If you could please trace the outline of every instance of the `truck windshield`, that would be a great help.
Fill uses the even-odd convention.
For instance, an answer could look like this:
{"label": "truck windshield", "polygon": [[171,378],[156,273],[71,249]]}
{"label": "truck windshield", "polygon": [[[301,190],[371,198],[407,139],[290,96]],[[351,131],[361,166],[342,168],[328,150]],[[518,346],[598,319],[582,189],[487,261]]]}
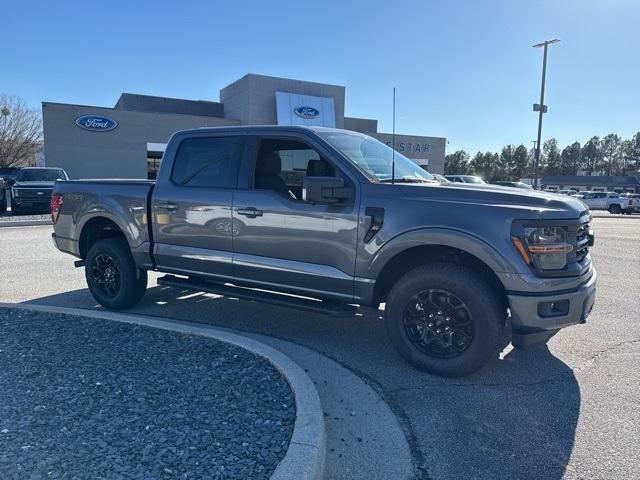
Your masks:
{"label": "truck windshield", "polygon": [[392,177],[392,164],[395,160],[394,176],[396,182],[416,183],[437,182],[432,175],[408,158],[397,152],[393,153],[393,149],[375,139],[361,134],[331,131],[333,132],[318,132],[324,139],[343,154],[357,167],[372,180],[380,182],[390,182]]}
{"label": "truck windshield", "polygon": [[41,169],[35,170],[26,169],[20,171],[15,179],[19,182],[34,181],[41,181],[52,182],[58,180],[65,180],[66,178],[64,172],[61,170],[55,169],[43,170],[45,169],[39,170]]}

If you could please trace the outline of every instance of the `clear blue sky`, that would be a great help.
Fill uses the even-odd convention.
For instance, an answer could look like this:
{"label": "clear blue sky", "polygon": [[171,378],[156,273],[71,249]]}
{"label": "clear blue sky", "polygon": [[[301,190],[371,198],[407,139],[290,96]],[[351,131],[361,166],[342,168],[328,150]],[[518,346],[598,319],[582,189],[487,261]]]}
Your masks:
{"label": "clear blue sky", "polygon": [[217,100],[219,89],[249,72],[346,85],[346,115],[379,119],[379,131],[391,131],[391,87],[397,87],[397,132],[448,137],[448,153],[463,147],[472,154],[478,150],[497,149],[508,143],[532,144],[538,123],[531,106],[538,98],[543,50],[530,48],[534,44],[557,36],[562,42],[549,48],[547,102],[550,111],[545,117],[543,138],[554,136],[563,144],[613,132],[627,138],[640,129],[640,2],[635,0],[453,1],[245,1],[53,1],[5,0],[2,9],[2,54],[0,58],[0,92],[21,96],[35,108],[44,100],[112,107],[121,91],[182,98]]}

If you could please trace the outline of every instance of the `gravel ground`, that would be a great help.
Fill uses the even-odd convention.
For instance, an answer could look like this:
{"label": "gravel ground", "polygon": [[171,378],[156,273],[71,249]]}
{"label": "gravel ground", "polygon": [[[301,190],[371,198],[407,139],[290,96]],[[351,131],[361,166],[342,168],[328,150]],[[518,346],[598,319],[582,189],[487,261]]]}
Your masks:
{"label": "gravel ground", "polygon": [[239,348],[207,338],[183,335],[144,327],[63,315],[20,311],[0,308],[0,479],[73,478],[268,478],[286,452],[295,419],[294,399],[286,381],[267,361]]}

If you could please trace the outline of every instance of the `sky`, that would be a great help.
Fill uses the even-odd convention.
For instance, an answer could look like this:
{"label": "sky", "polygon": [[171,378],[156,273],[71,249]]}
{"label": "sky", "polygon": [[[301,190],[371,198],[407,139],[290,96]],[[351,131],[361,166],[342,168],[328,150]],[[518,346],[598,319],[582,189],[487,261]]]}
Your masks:
{"label": "sky", "polygon": [[122,92],[218,101],[220,89],[249,72],[346,86],[346,116],[379,119],[378,131],[392,131],[392,88],[396,88],[396,133],[447,137],[447,152],[497,150],[508,143],[531,145],[537,131],[537,117],[531,106],[539,101],[543,50],[531,46],[547,39],[558,38],[562,42],[549,47],[545,101],[550,111],[544,117],[543,140],[555,136],[561,146],[614,132],[627,139],[640,129],[640,0],[388,1],[305,1],[118,1],[54,1],[2,0],[1,15],[0,94],[18,95],[38,110],[42,101],[113,106]]}

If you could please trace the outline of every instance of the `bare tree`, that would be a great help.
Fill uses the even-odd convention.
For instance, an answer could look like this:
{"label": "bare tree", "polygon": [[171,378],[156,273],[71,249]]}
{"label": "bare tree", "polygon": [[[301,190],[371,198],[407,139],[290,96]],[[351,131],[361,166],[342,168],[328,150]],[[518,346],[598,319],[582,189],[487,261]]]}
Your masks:
{"label": "bare tree", "polygon": [[0,94],[0,167],[13,167],[26,165],[42,145],[42,122],[40,113],[36,110],[28,108],[23,99],[19,97],[4,95]]}

